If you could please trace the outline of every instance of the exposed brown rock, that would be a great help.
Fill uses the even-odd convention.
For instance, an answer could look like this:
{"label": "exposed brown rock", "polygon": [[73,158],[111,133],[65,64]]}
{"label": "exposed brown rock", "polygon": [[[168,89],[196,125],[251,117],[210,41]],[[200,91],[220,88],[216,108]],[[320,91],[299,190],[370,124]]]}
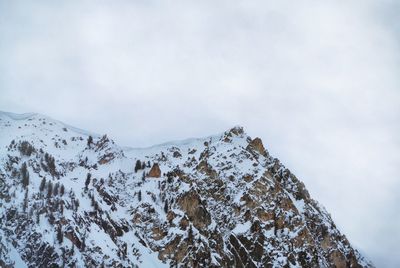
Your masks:
{"label": "exposed brown rock", "polygon": [[264,147],[261,139],[257,137],[251,141],[248,146],[252,149],[264,156],[267,156],[267,153]]}
{"label": "exposed brown rock", "polygon": [[166,245],[163,250],[160,251],[159,255],[159,259],[164,260],[166,260],[168,256],[172,255],[173,254],[175,255],[179,244],[181,241],[181,236],[176,236],[173,240]]}
{"label": "exposed brown rock", "polygon": [[77,248],[81,248],[81,242],[75,233],[72,229],[70,229],[65,232],[65,237],[71,241]]}
{"label": "exposed brown rock", "polygon": [[330,237],[327,235],[326,235],[321,242],[321,247],[325,250],[329,248],[330,248],[331,244]]}
{"label": "exposed brown rock", "polygon": [[168,223],[169,221],[170,223],[175,219],[176,215],[173,211],[169,210],[171,211],[168,211],[167,216]]}
{"label": "exposed brown rock", "polygon": [[137,213],[136,213],[133,218],[132,221],[136,224],[140,223],[141,222],[141,218],[142,218],[141,214]]}
{"label": "exposed brown rock", "polygon": [[109,153],[102,155],[98,161],[99,164],[101,165],[106,164],[113,160],[115,157],[116,156],[112,153]]}
{"label": "exposed brown rock", "polygon": [[261,221],[266,222],[274,219],[274,214],[273,212],[269,212],[265,211],[260,208],[258,208],[257,211],[257,216]]}
{"label": "exposed brown rock", "polygon": [[228,133],[231,134],[238,136],[244,133],[243,127],[237,126],[235,127],[234,127],[231,129],[230,129]]}
{"label": "exposed brown rock", "polygon": [[243,176],[243,180],[245,180],[247,182],[251,182],[253,180],[253,176],[249,174],[247,174]]}
{"label": "exposed brown rock", "polygon": [[185,211],[188,216],[190,221],[192,221],[194,226],[199,229],[201,229],[207,226],[211,223],[211,217],[210,215],[203,205],[199,195],[194,191],[190,191],[181,196],[178,201],[179,206]]}
{"label": "exposed brown rock", "polygon": [[313,239],[308,229],[304,228],[303,229],[299,231],[297,236],[292,239],[293,246],[296,247],[300,247],[306,245],[310,245],[314,246],[315,244]]}
{"label": "exposed brown rock", "polygon": [[234,206],[234,210],[235,216],[241,215],[240,214],[241,210],[240,206]]}
{"label": "exposed brown rock", "polygon": [[156,240],[160,240],[164,238],[167,234],[167,232],[158,227],[153,227],[152,229],[153,235],[153,239]]}
{"label": "exposed brown rock", "polygon": [[152,167],[147,176],[148,177],[158,178],[161,177],[161,171],[159,166],[158,163],[154,163]]}
{"label": "exposed brown rock", "polygon": [[330,258],[334,264],[335,267],[338,268],[345,268],[347,267],[346,263],[346,259],[345,257],[340,251],[336,250],[332,252],[329,257],[331,257]]}
{"label": "exposed brown rock", "polygon": [[247,194],[247,193],[243,195],[240,199],[240,201],[244,201],[245,202],[245,206],[252,209],[256,207],[257,205],[255,201],[254,203],[254,201],[249,194]]}
{"label": "exposed brown rock", "polygon": [[281,229],[282,229],[286,226],[286,222],[285,221],[286,217],[282,215],[283,216],[275,216],[275,228],[276,230]]}
{"label": "exposed brown rock", "polygon": [[250,221],[252,217],[250,210],[246,210],[246,212],[245,212],[243,217],[245,221]]}
{"label": "exposed brown rock", "polygon": [[217,172],[210,166],[206,160],[202,160],[197,166],[196,168],[198,171],[203,173],[213,178],[215,178],[217,176]]}
{"label": "exposed brown rock", "polygon": [[259,180],[258,180],[252,184],[254,185],[253,189],[255,189],[251,192],[257,196],[261,196],[267,194],[269,190],[269,188],[266,184]]}
{"label": "exposed brown rock", "polygon": [[179,229],[186,230],[189,224],[189,220],[186,216],[184,217],[180,220],[179,226],[181,228]]}
{"label": "exposed brown rock", "polygon": [[288,211],[296,211],[294,212],[298,213],[297,209],[294,205],[291,199],[289,198],[282,198],[280,201],[280,206],[283,210]]}
{"label": "exposed brown rock", "polygon": [[242,243],[240,243],[244,241],[239,241],[236,236],[232,235],[229,238],[229,244],[228,249],[230,250],[234,257],[235,261],[235,267],[243,267],[256,268],[256,266],[251,259],[251,257],[248,253],[248,251]]}

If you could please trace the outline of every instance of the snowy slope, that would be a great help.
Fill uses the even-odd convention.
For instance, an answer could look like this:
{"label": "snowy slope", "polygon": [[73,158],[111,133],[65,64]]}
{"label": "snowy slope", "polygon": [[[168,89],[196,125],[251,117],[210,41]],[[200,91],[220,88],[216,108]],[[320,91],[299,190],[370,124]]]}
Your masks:
{"label": "snowy slope", "polygon": [[270,156],[259,139],[250,139],[239,126],[218,135],[169,143],[146,148],[132,148],[120,147],[109,138],[78,129],[39,114],[16,114],[0,112],[0,265],[22,267],[22,261],[28,267],[68,266],[73,267],[167,267],[173,266],[208,267],[328,267],[371,267],[337,229],[328,213],[310,197],[303,184],[276,159]]}

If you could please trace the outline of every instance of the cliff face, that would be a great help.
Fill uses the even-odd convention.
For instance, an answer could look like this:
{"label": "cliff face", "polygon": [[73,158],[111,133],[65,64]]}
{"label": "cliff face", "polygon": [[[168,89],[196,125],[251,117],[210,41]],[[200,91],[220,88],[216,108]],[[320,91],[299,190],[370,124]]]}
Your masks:
{"label": "cliff face", "polygon": [[238,126],[222,134],[201,139],[194,139],[141,149],[122,149],[106,136],[97,136],[37,114],[20,115],[0,113],[0,266],[33,267],[67,266],[72,267],[315,267],[373,267],[349,243],[345,236],[339,232],[328,213],[312,199],[302,183],[276,159],[270,156],[259,138],[252,139]]}

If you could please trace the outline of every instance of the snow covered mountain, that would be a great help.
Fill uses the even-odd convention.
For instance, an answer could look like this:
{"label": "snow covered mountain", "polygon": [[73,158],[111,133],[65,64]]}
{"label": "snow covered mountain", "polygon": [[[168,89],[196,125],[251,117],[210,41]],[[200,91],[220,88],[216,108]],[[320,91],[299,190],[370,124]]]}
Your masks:
{"label": "snow covered mountain", "polygon": [[139,149],[120,147],[105,135],[101,136],[78,129],[39,114],[16,114],[0,112],[0,267],[369,267],[373,267],[350,244],[344,235],[340,233],[326,210],[312,199],[302,183],[277,159],[270,156],[259,138],[252,139],[238,126],[218,135],[197,139],[192,139]]}

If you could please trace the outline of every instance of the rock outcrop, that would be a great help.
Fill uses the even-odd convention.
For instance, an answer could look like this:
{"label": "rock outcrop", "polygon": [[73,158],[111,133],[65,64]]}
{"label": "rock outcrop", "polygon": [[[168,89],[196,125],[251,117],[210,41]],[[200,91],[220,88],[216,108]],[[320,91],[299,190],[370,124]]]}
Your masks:
{"label": "rock outcrop", "polygon": [[208,226],[211,222],[211,217],[203,204],[199,195],[194,191],[187,192],[178,198],[178,203],[179,207],[188,215],[189,219],[198,230],[202,230]]}
{"label": "rock outcrop", "polygon": [[267,156],[267,153],[265,149],[261,139],[257,137],[257,138],[254,139],[249,143],[248,148],[252,149],[258,153],[264,156]]}
{"label": "rock outcrop", "polygon": [[159,163],[154,163],[147,176],[153,178],[160,178],[161,176],[161,170],[158,164]]}

